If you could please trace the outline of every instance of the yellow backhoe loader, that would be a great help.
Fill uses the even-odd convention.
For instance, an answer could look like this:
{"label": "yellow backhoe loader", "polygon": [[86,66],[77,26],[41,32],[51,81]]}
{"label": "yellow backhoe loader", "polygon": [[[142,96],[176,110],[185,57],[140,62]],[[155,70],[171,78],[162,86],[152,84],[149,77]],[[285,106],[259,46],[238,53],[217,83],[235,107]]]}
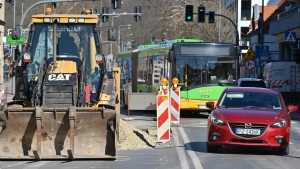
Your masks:
{"label": "yellow backhoe loader", "polygon": [[94,158],[117,159],[117,152],[120,112],[119,98],[120,84],[120,68],[113,68],[113,80],[106,75],[105,58],[102,54],[99,24],[100,16],[86,9],[80,14],[47,14],[33,15],[27,42],[16,67],[16,84],[14,102],[6,103],[0,114],[0,159],[58,159],[65,158],[71,160],[85,158]]}

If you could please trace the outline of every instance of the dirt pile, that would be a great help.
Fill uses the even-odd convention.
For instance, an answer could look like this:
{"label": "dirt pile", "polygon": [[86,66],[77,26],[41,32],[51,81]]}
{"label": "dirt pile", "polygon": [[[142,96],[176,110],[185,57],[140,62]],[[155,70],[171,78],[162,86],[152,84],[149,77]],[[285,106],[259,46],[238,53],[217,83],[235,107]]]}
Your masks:
{"label": "dirt pile", "polygon": [[127,123],[123,120],[120,120],[119,133],[119,141],[118,150],[122,150],[141,149],[152,148],[154,147],[156,142],[155,138],[151,136],[147,133],[143,131],[138,129]]}

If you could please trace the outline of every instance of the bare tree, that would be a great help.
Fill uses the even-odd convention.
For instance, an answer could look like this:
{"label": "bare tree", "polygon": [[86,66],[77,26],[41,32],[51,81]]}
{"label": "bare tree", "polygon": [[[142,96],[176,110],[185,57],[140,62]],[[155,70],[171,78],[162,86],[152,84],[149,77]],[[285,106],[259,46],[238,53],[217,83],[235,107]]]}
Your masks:
{"label": "bare tree", "polygon": [[[182,1],[179,0],[175,1],[148,0],[151,2],[153,13],[157,14],[153,17],[152,23],[153,22],[156,28],[164,30],[171,30],[171,34],[173,35],[173,38],[197,38],[202,39],[209,42],[219,42],[219,37],[224,42],[228,42],[235,43],[235,30],[233,25],[229,21],[218,16],[215,17],[215,23],[209,25],[208,21],[205,23],[197,23],[197,15],[194,15],[194,22],[185,22],[185,5],[189,4],[194,5],[194,13],[196,13],[199,2],[198,0]],[[206,6],[206,11],[213,11],[218,14],[219,10],[219,5],[221,5],[221,9],[224,9],[222,12],[221,14],[226,16],[230,18],[235,22],[235,12],[230,10],[225,10],[225,1],[223,0],[215,0],[211,1],[202,1],[202,5]],[[222,20],[221,25],[219,22],[220,18]],[[220,35],[219,34],[219,27],[221,28]]]}

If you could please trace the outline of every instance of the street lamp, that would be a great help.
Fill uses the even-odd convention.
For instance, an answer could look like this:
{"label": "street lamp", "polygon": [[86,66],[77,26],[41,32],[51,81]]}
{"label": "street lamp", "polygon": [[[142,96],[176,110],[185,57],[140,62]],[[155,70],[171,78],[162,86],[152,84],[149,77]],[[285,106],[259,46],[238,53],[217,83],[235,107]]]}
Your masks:
{"label": "street lamp", "polygon": [[127,34],[129,35],[124,35],[122,38],[122,50],[124,53],[124,38],[128,36],[132,36],[134,34]]}
{"label": "street lamp", "polygon": [[126,24],[128,25],[120,25],[118,31],[118,54],[120,51],[120,45],[121,47],[120,41],[120,37],[121,27],[128,27],[121,30],[130,29],[131,24]]}

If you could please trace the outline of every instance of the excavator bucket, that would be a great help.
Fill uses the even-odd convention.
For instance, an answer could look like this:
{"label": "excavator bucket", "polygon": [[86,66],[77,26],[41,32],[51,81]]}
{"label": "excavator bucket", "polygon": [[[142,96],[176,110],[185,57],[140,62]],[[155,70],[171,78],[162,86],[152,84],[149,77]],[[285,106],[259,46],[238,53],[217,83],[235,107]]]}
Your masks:
{"label": "excavator bucket", "polygon": [[[111,79],[105,81],[100,101],[104,103],[93,107],[78,107],[72,106],[63,108],[28,107],[18,108],[14,107],[10,107],[5,111],[0,112],[0,158],[5,159],[33,159],[37,160],[48,159],[70,159],[70,160],[86,158],[93,159],[117,159],[117,150],[119,131],[119,103],[115,101],[118,97],[119,93],[115,94],[119,89],[113,90],[116,82],[119,87],[119,80]],[[104,105],[109,105],[111,100],[116,104],[110,107]],[[119,67],[117,69],[119,74]],[[118,73],[118,78],[120,77]]]}

